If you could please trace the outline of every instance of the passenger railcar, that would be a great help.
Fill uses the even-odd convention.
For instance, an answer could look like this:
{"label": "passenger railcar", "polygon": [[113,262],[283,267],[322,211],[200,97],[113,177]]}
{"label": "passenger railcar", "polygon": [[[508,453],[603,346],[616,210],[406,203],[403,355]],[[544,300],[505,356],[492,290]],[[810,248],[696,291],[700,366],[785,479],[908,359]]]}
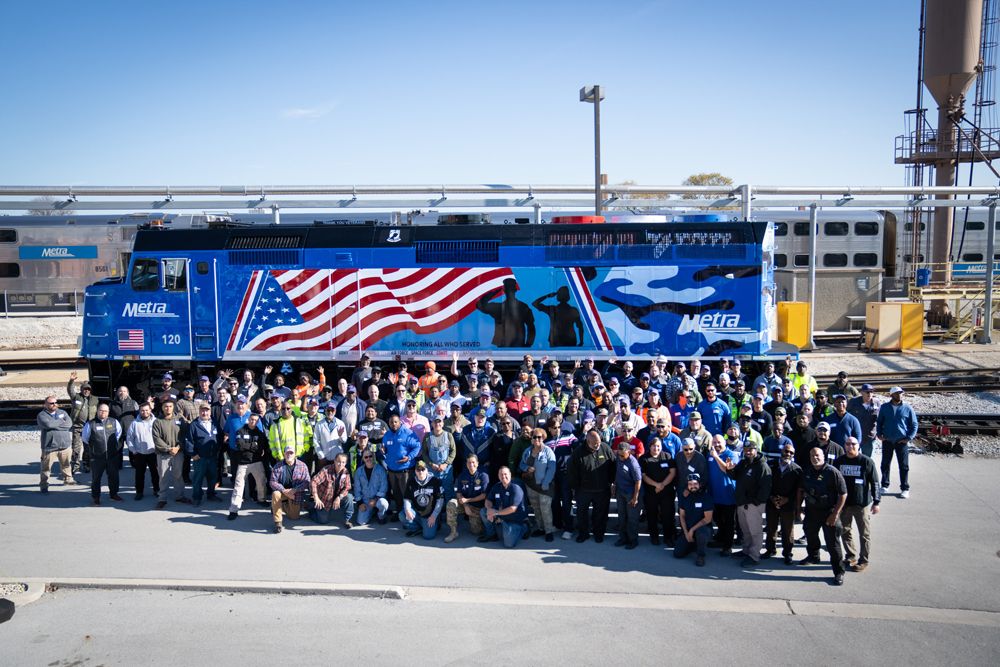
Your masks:
{"label": "passenger railcar", "polygon": [[376,359],[449,359],[454,351],[512,361],[525,355],[651,358],[663,354],[671,358],[766,355],[772,348],[774,226],[766,221],[632,225],[505,225],[378,227],[303,226],[239,227],[182,230],[157,227],[137,232],[128,274],[87,287],[82,351],[101,392],[120,382],[138,383],[156,367],[205,368],[240,365],[256,367],[275,362],[354,362],[363,352]]}

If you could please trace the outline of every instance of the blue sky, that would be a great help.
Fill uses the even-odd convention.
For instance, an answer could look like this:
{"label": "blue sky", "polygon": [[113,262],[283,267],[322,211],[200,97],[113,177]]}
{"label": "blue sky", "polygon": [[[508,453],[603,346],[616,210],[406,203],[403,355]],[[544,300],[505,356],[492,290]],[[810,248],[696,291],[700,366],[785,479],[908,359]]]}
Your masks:
{"label": "blue sky", "polygon": [[579,87],[597,83],[607,88],[602,110],[602,163],[612,182],[630,179],[642,184],[676,184],[692,173],[718,170],[740,183],[804,185],[903,184],[903,169],[893,164],[893,138],[903,132],[903,111],[914,106],[919,3],[914,0],[715,2],[325,2],[6,2],[0,33],[0,69],[5,93],[0,115],[0,184],[126,185],[494,183],[587,184],[593,180],[593,107],[578,101]]}

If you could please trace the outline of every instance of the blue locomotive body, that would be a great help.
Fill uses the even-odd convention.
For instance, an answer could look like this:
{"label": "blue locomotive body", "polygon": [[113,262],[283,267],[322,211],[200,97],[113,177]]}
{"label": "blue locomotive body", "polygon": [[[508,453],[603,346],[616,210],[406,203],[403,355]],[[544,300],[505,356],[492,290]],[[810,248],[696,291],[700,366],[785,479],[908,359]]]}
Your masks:
{"label": "blue locomotive body", "polygon": [[82,355],[105,369],[110,383],[126,362],[163,362],[212,366],[248,362],[357,360],[363,352],[376,359],[431,359],[471,353],[500,360],[520,359],[524,354],[576,357],[676,358],[765,355],[771,350],[774,231],[772,222],[683,222],[636,225],[544,225],[436,227],[334,227],[330,226],[226,227],[211,229],[148,229],[137,232],[127,276],[94,284],[87,289]]}

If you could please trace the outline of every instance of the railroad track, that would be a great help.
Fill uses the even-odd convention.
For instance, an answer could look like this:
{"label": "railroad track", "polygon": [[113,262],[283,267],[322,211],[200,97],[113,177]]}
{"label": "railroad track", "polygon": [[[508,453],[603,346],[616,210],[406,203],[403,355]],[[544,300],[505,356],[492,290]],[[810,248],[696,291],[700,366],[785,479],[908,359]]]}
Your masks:
{"label": "railroad track", "polygon": [[[22,401],[0,401],[0,427],[7,426],[24,426],[37,424],[37,415],[43,408],[44,400],[24,400]],[[68,400],[57,403],[58,407],[68,412],[70,406]]]}
{"label": "railroad track", "polygon": [[[851,384],[857,388],[866,383],[872,384],[879,391],[884,392],[894,386],[902,386],[907,392],[918,393],[966,392],[1000,391],[1000,372],[994,369],[976,368],[947,371],[938,374],[925,371],[894,371],[882,373],[871,373],[849,377]],[[835,375],[816,376],[817,383],[822,389],[832,384],[836,379]]]}
{"label": "railroad track", "polygon": [[995,436],[1000,435],[1000,416],[979,414],[966,415],[958,414],[918,414],[918,432],[926,434],[945,435],[982,435]]}

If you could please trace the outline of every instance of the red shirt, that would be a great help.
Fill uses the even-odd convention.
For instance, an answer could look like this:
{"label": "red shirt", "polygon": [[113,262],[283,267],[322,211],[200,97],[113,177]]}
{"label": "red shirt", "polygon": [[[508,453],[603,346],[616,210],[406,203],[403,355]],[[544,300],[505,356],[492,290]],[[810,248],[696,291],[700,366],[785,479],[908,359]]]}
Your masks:
{"label": "red shirt", "polygon": [[517,417],[518,421],[520,421],[520,416],[525,413],[530,412],[530,399],[522,395],[521,400],[510,399],[505,402],[509,413]]}
{"label": "red shirt", "polygon": [[[637,459],[644,454],[644,445],[637,437],[633,437],[629,442],[630,447],[633,456]],[[619,436],[614,438],[612,444],[612,450],[617,453],[618,444],[624,440],[624,436]]]}

